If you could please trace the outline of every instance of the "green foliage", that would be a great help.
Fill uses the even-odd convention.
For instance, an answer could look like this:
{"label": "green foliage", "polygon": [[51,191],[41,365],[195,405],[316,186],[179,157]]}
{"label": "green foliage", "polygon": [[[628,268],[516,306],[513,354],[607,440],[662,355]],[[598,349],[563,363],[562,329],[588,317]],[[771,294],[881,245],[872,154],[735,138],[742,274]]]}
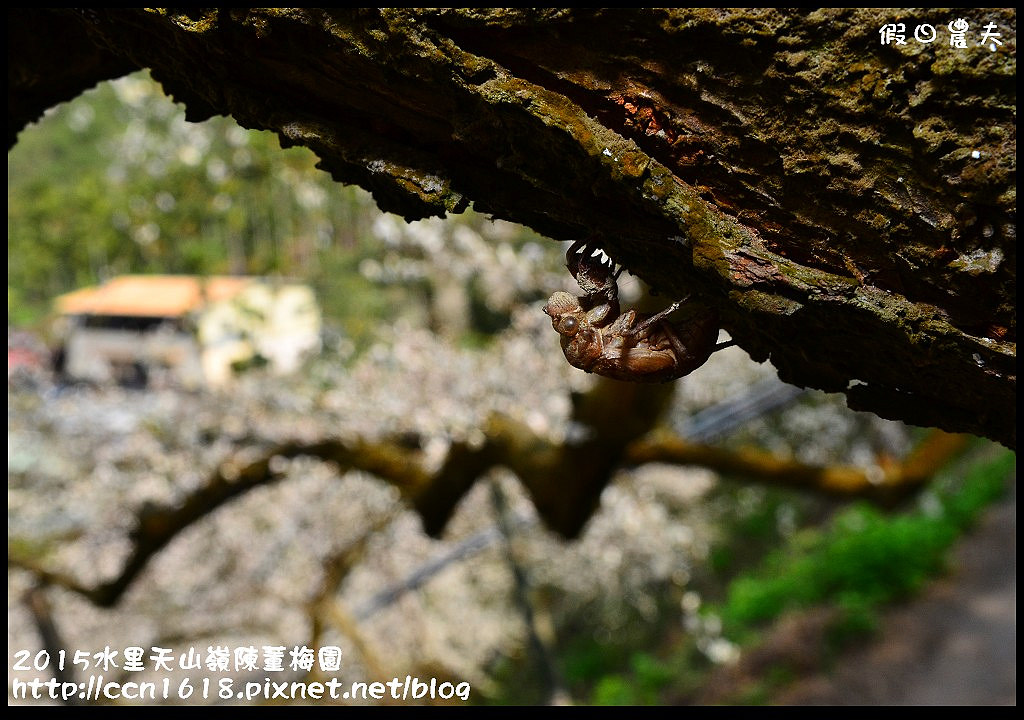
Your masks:
{"label": "green foliage", "polygon": [[596,684],[593,694],[593,705],[613,706],[642,704],[636,699],[636,692],[628,676],[617,674],[602,677]]}
{"label": "green foliage", "polygon": [[[135,77],[99,87],[79,99],[48,112],[37,125],[24,130],[8,157],[9,177],[8,188],[9,284],[23,290],[25,304],[45,313],[47,301],[56,294],[119,272],[146,271],[157,257],[166,262],[168,270],[177,265],[184,271],[184,257],[162,257],[167,236],[194,237],[198,228],[187,226],[189,205],[200,201],[201,191],[183,178],[167,177],[177,169],[157,152],[146,152],[140,141],[168,116],[154,98],[132,92],[143,81]],[[166,190],[177,178],[182,191],[172,194]],[[130,94],[131,100],[123,103],[118,91]],[[149,166],[149,172],[133,173],[140,166]],[[166,193],[157,204],[157,193],[161,188]],[[132,175],[132,187],[125,182]]]}
{"label": "green foliage", "polygon": [[361,249],[366,240],[372,200],[361,191],[336,185],[327,174],[314,169],[315,155],[303,148],[281,149],[274,133],[243,130],[229,118],[219,117],[200,124],[186,123],[182,111],[142,73],[102,85],[48,112],[36,125],[24,130],[8,156],[9,324],[24,325],[44,319],[53,296],[124,273],[252,274],[298,277],[309,281],[343,317],[364,315],[363,302],[373,314],[388,311],[367,288],[337,287],[336,275],[354,276],[352,262],[337,260]]}
{"label": "green foliage", "polygon": [[594,687],[592,701],[593,705],[652,705],[658,703],[660,692],[677,678],[678,669],[671,662],[667,662],[645,652],[637,652],[630,657],[629,672],[605,675],[598,680]]}
{"label": "green foliage", "polygon": [[772,695],[777,689],[793,681],[796,674],[792,669],[784,665],[779,665],[769,668],[765,676],[761,678],[750,687],[744,690],[734,701],[735,705],[756,706],[762,706],[769,703]]}
{"label": "green foliage", "polygon": [[785,490],[729,486],[725,491],[723,499],[728,509],[724,520],[729,527],[726,534],[731,540],[717,545],[711,550],[709,561],[712,571],[721,576],[733,576],[737,570],[758,558],[758,548],[776,546],[783,538],[780,529],[779,517],[785,511],[799,512],[796,507],[799,501],[799,494]]}
{"label": "green foliage", "polygon": [[973,522],[979,511],[1003,493],[1005,477],[1015,463],[1015,454],[1006,453],[970,469],[958,488],[948,481],[923,498],[920,508],[902,515],[888,516],[864,502],[850,507],[837,516],[829,528],[812,534],[768,556],[757,570],[740,576],[730,586],[727,598],[720,612],[727,635],[740,639],[751,626],[770,620],[787,609],[834,601],[846,610],[849,627],[871,627],[870,607],[908,595],[943,567],[945,552],[959,534]]}
{"label": "green foliage", "polygon": [[[573,697],[592,705],[647,705],[660,703],[666,693],[684,694],[700,676],[696,670],[687,636],[672,629],[678,619],[666,609],[659,616],[661,622],[645,623],[638,617],[630,619],[628,631],[602,636],[608,639],[600,639],[590,632],[574,635],[560,653],[561,674]],[[651,650],[653,645],[665,645],[665,652]]]}
{"label": "green foliage", "polygon": [[836,601],[841,611],[839,618],[830,626],[826,637],[827,649],[834,653],[839,651],[858,638],[870,635],[876,628],[878,620],[875,606],[869,598],[862,594],[854,592],[840,595]]}
{"label": "green foliage", "polygon": [[[706,608],[707,614],[720,616],[724,634],[742,643],[752,638],[755,628],[789,610],[831,603],[841,610],[824,640],[833,653],[875,629],[879,605],[911,594],[943,568],[946,553],[952,543],[975,521],[980,512],[1003,494],[1007,475],[1014,470],[1015,454],[1001,451],[997,456],[972,454],[943,473],[921,497],[915,509],[889,515],[863,502],[844,509],[823,527],[801,530],[782,540],[783,548],[770,553],[729,583],[724,604]],[[656,653],[615,643],[577,641],[563,653],[562,668],[574,695],[597,705],[644,705],[665,702],[667,698],[685,698],[701,685],[702,674],[709,664],[687,635],[680,635]],[[785,493],[768,492],[738,507],[733,534],[748,542],[753,535],[781,542],[771,519],[789,502]],[[773,692],[792,678],[792,669],[777,667],[733,700],[741,704],[761,704],[769,700]]]}
{"label": "green foliage", "polygon": [[[431,226],[416,229],[381,214],[369,194],[358,188],[341,186],[315,167],[316,156],[306,148],[281,149],[275,134],[240,128],[231,118],[218,117],[196,124],[185,122],[184,114],[145,73],[140,73],[104,84],[48,112],[38,123],[24,130],[8,156],[8,325],[43,325],[54,296],[125,273],[249,274],[299,278],[314,287],[328,322],[340,326],[356,350],[366,347],[381,327],[405,315],[422,324],[432,319],[431,293],[441,281],[464,283],[470,292],[469,329],[485,336],[508,325],[511,304],[535,289],[522,280],[534,276],[532,261],[539,255],[554,268],[558,249],[553,243],[538,244],[532,232],[506,229],[488,243],[479,237],[488,220],[470,211],[445,227],[463,226],[463,235]],[[519,279],[501,283],[502,301],[492,308],[495,273],[482,280],[487,262]],[[518,251],[532,243],[522,257]]]}

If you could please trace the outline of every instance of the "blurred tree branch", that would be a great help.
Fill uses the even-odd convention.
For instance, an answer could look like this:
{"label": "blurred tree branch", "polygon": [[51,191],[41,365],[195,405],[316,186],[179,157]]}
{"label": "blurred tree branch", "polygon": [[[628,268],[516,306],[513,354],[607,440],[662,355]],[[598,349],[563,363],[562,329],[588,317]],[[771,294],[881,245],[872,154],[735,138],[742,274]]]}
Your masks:
{"label": "blurred tree branch", "polygon": [[[359,628],[358,620],[342,604],[338,596],[340,587],[347,576],[363,559],[369,542],[376,533],[382,530],[398,516],[401,506],[397,503],[390,510],[374,520],[356,539],[329,557],[323,565],[323,578],[319,589],[306,605],[310,621],[310,635],[306,644],[310,647],[318,648],[323,646],[322,638],[325,630],[330,627],[345,635],[358,650],[365,665],[374,676],[385,677],[385,664],[381,662]],[[318,670],[310,670],[308,677],[314,679]]]}
{"label": "blurred tree branch", "polygon": [[[42,648],[48,653],[50,658],[57,658],[68,646],[54,619],[52,607],[46,594],[46,584],[38,581],[24,593],[24,602],[32,616],[40,637]],[[53,666],[53,676],[59,684],[76,683],[76,676],[73,663],[64,664],[55,662]],[[62,694],[61,699],[62,704],[74,706],[81,704],[76,694],[65,698]]]}
{"label": "blurred tree branch", "polygon": [[660,435],[631,444],[627,452],[627,462],[638,465],[653,462],[706,467],[719,473],[737,476],[768,484],[807,490],[842,497],[863,497],[885,502],[893,502],[904,498],[918,489],[933,476],[937,470],[966,445],[969,436],[932,431],[907,458],[900,462],[882,459],[875,469],[852,466],[814,466],[778,457],[763,451],[749,448],[736,450],[690,442],[670,435]]}
{"label": "blurred tree branch", "polygon": [[382,208],[412,219],[475,207],[562,240],[598,235],[610,255],[668,297],[696,294],[719,309],[726,329],[755,360],[771,359],[785,382],[846,394],[850,406],[916,424],[984,435],[1015,447],[1015,17],[1013,9],[958,10],[973,29],[994,21],[1005,43],[996,51],[971,43],[966,50],[913,42],[898,47],[879,44],[879,27],[906,18],[901,10],[429,9],[123,9],[9,10],[8,141],[49,106],[107,78],[146,66],[194,120],[230,113],[242,126],[275,130],[284,144],[311,147],[336,180],[369,188]]}
{"label": "blurred tree branch", "polygon": [[[671,395],[671,385],[633,384],[601,379],[590,392],[576,398],[573,422],[578,430],[579,439],[561,444],[552,443],[511,418],[495,414],[485,426],[482,443],[453,442],[444,464],[433,473],[423,467],[421,451],[408,447],[407,438],[375,441],[332,439],[311,443],[293,442],[266,449],[246,448],[219,466],[204,485],[173,507],[144,506],[138,513],[131,550],[121,572],[111,580],[92,588],[81,585],[72,577],[46,569],[41,562],[9,552],[9,566],[31,571],[40,583],[65,587],[103,608],[115,605],[152,558],[184,529],[245,492],[281,479],[280,458],[311,457],[336,464],[339,471],[362,470],[394,485],[421,517],[427,533],[439,535],[460,500],[478,478],[494,467],[508,467],[526,487],[545,525],[567,537],[575,537],[596,508],[602,491],[618,471],[652,462],[702,466],[723,474],[738,475],[749,481],[792,487],[844,497],[868,497],[892,503],[921,487],[966,441],[966,437],[934,430],[903,462],[881,461],[876,469],[847,466],[817,467],[747,449],[732,451],[652,431]],[[354,557],[363,551],[361,541],[332,560],[324,588],[341,580]],[[373,526],[388,522],[389,514]]]}
{"label": "blurred tree branch", "polygon": [[556,705],[572,704],[571,697],[559,670],[554,651],[556,642],[550,618],[542,606],[536,605],[531,594],[531,583],[526,569],[519,559],[513,542],[516,526],[515,518],[499,483],[492,481],[489,485],[491,501],[496,519],[496,524],[503,546],[503,553],[513,580],[513,598],[525,625],[529,651],[539,668],[541,691],[545,704]]}

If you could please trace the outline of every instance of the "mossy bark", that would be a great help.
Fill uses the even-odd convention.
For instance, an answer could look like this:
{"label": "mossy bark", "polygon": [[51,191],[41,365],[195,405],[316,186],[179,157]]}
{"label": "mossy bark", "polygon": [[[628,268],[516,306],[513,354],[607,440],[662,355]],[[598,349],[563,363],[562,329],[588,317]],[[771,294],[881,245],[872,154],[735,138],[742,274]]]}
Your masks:
{"label": "mossy bark", "polygon": [[[847,394],[850,406],[907,422],[984,435],[1015,447],[1015,11],[973,8],[956,12],[970,24],[967,49],[951,48],[940,11],[857,10],[333,9],[209,10],[9,10],[9,139],[50,105],[133,68],[148,68],[194,120],[228,113],[244,126],[277,131],[284,144],[309,146],[336,180],[370,188],[382,208],[412,219],[475,208],[564,240],[597,235],[608,254],[669,298],[693,294],[719,309],[725,329],[755,360],[770,359],[786,382]],[[887,22],[907,23],[907,45],[881,46],[878,28]],[[934,43],[916,42],[912,28],[928,21],[941,31]],[[994,51],[977,41],[987,23],[994,23],[1003,43]]]}

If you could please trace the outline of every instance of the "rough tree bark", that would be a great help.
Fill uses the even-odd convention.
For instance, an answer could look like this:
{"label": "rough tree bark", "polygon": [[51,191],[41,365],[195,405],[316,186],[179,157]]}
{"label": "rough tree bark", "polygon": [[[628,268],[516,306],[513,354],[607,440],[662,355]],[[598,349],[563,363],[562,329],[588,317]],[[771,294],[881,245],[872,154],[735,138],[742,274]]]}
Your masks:
{"label": "rough tree bark", "polygon": [[[692,294],[719,308],[724,328],[756,360],[770,359],[784,381],[847,395],[850,406],[916,424],[981,434],[1015,447],[1015,14],[1013,10],[958,10],[970,26],[967,49],[950,47],[946,24],[954,19],[936,11],[621,10],[309,9],[231,10],[60,9],[9,12],[9,142],[42,111],[104,79],[147,67],[194,120],[228,113],[244,126],[277,131],[284,145],[310,146],[336,180],[369,188],[382,208],[412,219],[475,207],[562,240],[597,235],[608,254],[670,299]],[[907,23],[907,44],[881,46],[878,28],[887,23]],[[977,43],[987,23],[994,23],[1003,43],[994,51]],[[917,23],[930,23],[941,31],[933,44],[912,37]]]}

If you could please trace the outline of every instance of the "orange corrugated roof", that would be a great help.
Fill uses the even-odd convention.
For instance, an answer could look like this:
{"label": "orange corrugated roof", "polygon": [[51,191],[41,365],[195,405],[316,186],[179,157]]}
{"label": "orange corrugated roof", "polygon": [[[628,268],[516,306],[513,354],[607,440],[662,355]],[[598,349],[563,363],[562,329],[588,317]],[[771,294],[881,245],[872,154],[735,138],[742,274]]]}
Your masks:
{"label": "orange corrugated roof", "polygon": [[58,311],[67,315],[83,314],[158,317],[179,317],[201,306],[206,302],[227,299],[239,293],[253,279],[245,277],[221,276],[204,277],[180,275],[127,275],[115,278],[101,286],[85,288],[59,296],[55,301]]}

